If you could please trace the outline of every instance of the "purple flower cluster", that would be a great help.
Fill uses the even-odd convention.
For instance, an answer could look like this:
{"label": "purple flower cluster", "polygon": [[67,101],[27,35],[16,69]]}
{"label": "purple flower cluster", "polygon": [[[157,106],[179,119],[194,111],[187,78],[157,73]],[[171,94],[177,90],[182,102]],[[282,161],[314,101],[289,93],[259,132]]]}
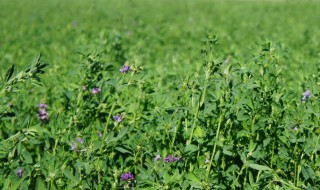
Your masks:
{"label": "purple flower cluster", "polygon": [[134,178],[133,174],[132,174],[129,172],[125,173],[124,172],[121,176],[121,180],[125,181],[129,181],[134,180]]}
{"label": "purple flower cluster", "polygon": [[124,118],[124,114],[122,113],[119,115],[117,115],[113,116],[113,118],[116,123],[120,123]]}
{"label": "purple flower cluster", "polygon": [[[73,151],[77,149],[77,144],[73,141],[71,141],[72,146],[71,144],[71,150]],[[83,144],[84,142],[82,138],[81,137],[77,137],[77,139],[78,143]]]}
{"label": "purple flower cluster", "polygon": [[99,88],[92,88],[91,90],[91,94],[95,95],[101,92],[101,89]]}
{"label": "purple flower cluster", "polygon": [[76,148],[77,150],[77,146],[75,142],[71,141],[72,145],[71,144],[71,149],[73,152]]}
{"label": "purple flower cluster", "polygon": [[301,101],[308,101],[311,97],[311,91],[310,90],[306,90],[303,94],[303,95],[301,99]]}
{"label": "purple flower cluster", "polygon": [[83,144],[83,142],[82,138],[78,137],[77,136],[77,141],[81,144]]}
{"label": "purple flower cluster", "polygon": [[21,169],[19,169],[16,173],[17,176],[21,178],[23,174],[23,170]]}
{"label": "purple flower cluster", "polygon": [[121,74],[122,73],[126,73],[130,71],[130,66],[129,66],[125,64],[126,65],[123,65],[120,69]]}
{"label": "purple flower cluster", "polygon": [[161,158],[160,154],[159,156],[158,154],[154,159],[154,161],[159,161]]}
{"label": "purple flower cluster", "polygon": [[171,163],[176,161],[180,161],[182,159],[179,157],[174,157],[171,155],[170,155],[165,158],[164,159],[164,163],[166,163],[171,162]]}
{"label": "purple flower cluster", "polygon": [[46,112],[47,105],[43,103],[41,103],[37,106],[39,107],[39,111],[37,115],[38,118],[43,122],[47,122],[49,121],[49,117],[47,111]]}
{"label": "purple flower cluster", "polygon": [[38,105],[39,109],[46,109],[47,107],[48,106],[44,103],[41,103]]}
{"label": "purple flower cluster", "polygon": [[113,119],[117,122],[118,122],[118,123],[122,121],[122,120],[121,116],[117,115],[112,117],[114,118]]}
{"label": "purple flower cluster", "polygon": [[171,155],[167,156],[164,160],[164,163],[171,162],[175,161],[174,160],[172,156],[173,155]]}

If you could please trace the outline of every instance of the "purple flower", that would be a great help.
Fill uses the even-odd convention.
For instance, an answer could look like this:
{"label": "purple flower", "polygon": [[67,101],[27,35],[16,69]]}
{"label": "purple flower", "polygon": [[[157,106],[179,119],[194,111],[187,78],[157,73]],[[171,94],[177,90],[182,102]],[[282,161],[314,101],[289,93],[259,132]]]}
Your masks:
{"label": "purple flower", "polygon": [[16,173],[17,176],[21,178],[23,174],[23,170],[21,169],[19,169]]}
{"label": "purple flower", "polygon": [[154,161],[157,161],[161,159],[161,157],[162,156],[158,155],[154,158]]}
{"label": "purple flower", "polygon": [[179,157],[174,157],[174,159],[173,157],[174,161],[179,161],[183,159]]}
{"label": "purple flower", "polygon": [[126,73],[130,71],[130,66],[129,66],[125,64],[126,65],[123,65],[120,69],[121,74],[122,73]]}
{"label": "purple flower", "polygon": [[49,117],[47,111],[46,112],[47,105],[45,103],[41,103],[37,106],[39,107],[39,111],[37,115],[38,118],[43,122],[47,122],[49,121]]}
{"label": "purple flower", "polygon": [[175,161],[174,160],[172,156],[173,155],[171,155],[167,156],[164,160],[164,163],[171,162]]}
{"label": "purple flower", "polygon": [[121,176],[121,180],[126,181],[134,180],[134,178],[133,174],[132,174],[129,172],[125,173],[124,172]]}
{"label": "purple flower", "polygon": [[38,114],[37,115],[37,116],[40,120],[45,122],[49,120],[49,117],[47,111],[44,109],[40,109]]}
{"label": "purple flower", "polygon": [[120,122],[124,119],[124,114],[122,113],[119,115],[112,116],[114,117],[112,118],[116,121],[115,122],[119,123]]}
{"label": "purple flower", "polygon": [[95,95],[96,94],[100,93],[101,91],[101,89],[99,88],[92,88],[91,90],[91,94]]}
{"label": "purple flower", "polygon": [[301,97],[301,101],[308,101],[310,99],[311,95],[311,91],[310,90],[306,90],[303,94],[302,99]]}
{"label": "purple flower", "polygon": [[77,141],[81,144],[83,144],[83,140],[79,137],[77,137]]}
{"label": "purple flower", "polygon": [[40,110],[39,111],[39,115],[47,115],[47,114],[46,110],[42,109]]}
{"label": "purple flower", "polygon": [[46,109],[47,107],[48,106],[44,103],[41,103],[37,106],[41,109]]}
{"label": "purple flower", "polygon": [[77,147],[76,142],[75,144],[72,140],[71,142],[72,144],[71,149],[72,151],[76,149]]}
{"label": "purple flower", "polygon": [[82,90],[86,91],[84,90],[86,90],[86,86],[83,85],[82,88]]}

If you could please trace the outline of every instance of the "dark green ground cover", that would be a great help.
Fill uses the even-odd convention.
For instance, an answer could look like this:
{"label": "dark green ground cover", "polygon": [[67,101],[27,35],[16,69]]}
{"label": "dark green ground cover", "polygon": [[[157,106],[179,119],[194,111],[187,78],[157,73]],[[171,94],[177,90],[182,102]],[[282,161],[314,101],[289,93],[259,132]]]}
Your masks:
{"label": "dark green ground cover", "polygon": [[[0,189],[115,189],[129,186],[137,189],[320,189],[319,131],[320,33],[320,3],[316,1],[258,1],[158,0],[117,1],[97,0],[92,1],[78,0],[47,0],[4,1],[0,2],[0,150]],[[37,116],[39,103],[46,103],[49,121],[43,122]],[[120,180],[123,172],[132,172],[134,180]],[[130,65],[131,71],[123,75],[119,70],[124,63]],[[163,163],[169,154],[180,159],[170,163]],[[301,102],[301,97],[306,90],[311,90],[311,97]],[[112,117],[123,113],[123,120],[118,123]],[[100,87],[102,92],[92,95],[90,89]],[[20,168],[23,172],[20,178],[17,174]],[[153,159],[158,155],[162,156],[159,161]],[[71,151],[73,143],[78,147]],[[83,144],[76,139],[81,137]]]}

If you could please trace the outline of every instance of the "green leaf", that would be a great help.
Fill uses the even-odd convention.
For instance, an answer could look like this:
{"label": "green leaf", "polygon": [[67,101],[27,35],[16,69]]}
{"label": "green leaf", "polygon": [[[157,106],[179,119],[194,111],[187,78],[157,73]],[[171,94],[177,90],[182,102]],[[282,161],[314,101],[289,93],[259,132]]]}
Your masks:
{"label": "green leaf", "polygon": [[196,145],[190,144],[186,146],[184,150],[184,153],[189,154],[190,154],[198,150],[198,147]]}
{"label": "green leaf", "polygon": [[6,82],[8,82],[12,76],[14,71],[14,65],[12,65],[8,70],[6,73],[5,78],[6,78]]}
{"label": "green leaf", "polygon": [[266,147],[268,144],[269,146],[269,144],[271,140],[270,138],[267,138],[263,140],[263,147]]}
{"label": "green leaf", "polygon": [[303,175],[303,176],[305,179],[306,180],[311,179],[309,178],[314,178],[315,174],[313,170],[309,167],[302,166],[301,171]]}
{"label": "green leaf", "polygon": [[257,164],[248,164],[249,167],[256,170],[261,171],[265,171],[266,170],[271,171],[272,169],[266,166],[261,165]]}
{"label": "green leaf", "polygon": [[31,154],[27,151],[25,150],[26,151],[22,151],[22,155],[24,159],[24,162],[27,163],[32,163],[33,162]]}
{"label": "green leaf", "polygon": [[251,133],[250,132],[245,130],[242,130],[237,133],[237,138],[244,137],[250,137]]}
{"label": "green leaf", "polygon": [[36,182],[36,190],[41,190],[46,189],[45,183],[44,182],[42,178],[41,177],[37,177]]}
{"label": "green leaf", "polygon": [[189,180],[191,181],[190,184],[191,186],[198,189],[199,188],[201,189],[202,184],[200,180],[196,177],[196,175],[192,173],[189,173],[184,176],[184,177]]}
{"label": "green leaf", "polygon": [[115,149],[122,153],[131,153],[131,152],[121,147],[116,147]]}
{"label": "green leaf", "polygon": [[230,156],[234,155],[233,154],[232,152],[224,148],[223,150],[223,154]]}
{"label": "green leaf", "polygon": [[64,172],[63,172],[65,176],[73,182],[77,182],[79,180],[74,176],[73,176],[71,172],[68,170],[64,170]]}
{"label": "green leaf", "polygon": [[118,137],[116,137],[118,141],[120,139],[128,132],[129,128],[130,127],[127,127],[123,128],[117,136]]}
{"label": "green leaf", "polygon": [[201,127],[199,126],[197,126],[194,132],[194,136],[200,138],[204,136],[204,133]]}
{"label": "green leaf", "polygon": [[197,178],[197,176],[196,175],[192,173],[187,173],[189,174],[184,175],[185,178],[193,182],[200,183],[202,182]]}

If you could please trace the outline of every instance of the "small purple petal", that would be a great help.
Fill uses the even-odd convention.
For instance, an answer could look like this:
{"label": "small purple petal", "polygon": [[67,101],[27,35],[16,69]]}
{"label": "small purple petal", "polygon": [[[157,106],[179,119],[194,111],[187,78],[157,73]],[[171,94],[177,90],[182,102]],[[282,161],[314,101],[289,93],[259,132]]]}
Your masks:
{"label": "small purple petal", "polygon": [[311,97],[311,91],[310,90],[306,90],[303,94],[303,95],[301,99],[301,101],[308,101]]}
{"label": "small purple petal", "polygon": [[44,109],[40,109],[38,114],[37,115],[38,118],[43,121],[46,122],[50,119],[49,118],[47,111]]}
{"label": "small purple petal", "polygon": [[96,94],[100,93],[101,91],[101,89],[99,88],[92,88],[91,90],[91,94],[95,95]]}
{"label": "small purple petal", "polygon": [[133,174],[129,173],[131,172],[126,172],[128,173],[123,173],[121,176],[121,180],[126,181],[135,179],[134,178]]}
{"label": "small purple petal", "polygon": [[39,111],[39,115],[47,115],[47,114],[46,110],[42,109],[40,110]]}
{"label": "small purple petal", "polygon": [[126,65],[123,65],[120,69],[121,74],[122,73],[126,73],[130,71],[130,66]]}
{"label": "small purple petal", "polygon": [[37,106],[41,109],[46,109],[47,107],[48,106],[44,103],[41,103]]}
{"label": "small purple petal", "polygon": [[164,163],[171,162],[175,161],[174,160],[172,156],[173,155],[171,155],[167,156],[164,160]]}
{"label": "small purple petal", "polygon": [[72,144],[71,149],[72,151],[76,149],[77,147],[77,146],[72,140]]}
{"label": "small purple petal", "polygon": [[86,90],[86,86],[83,85],[82,88],[82,90],[86,91],[84,90]]}
{"label": "small purple petal", "polygon": [[23,174],[23,170],[21,169],[19,169],[16,174],[17,176],[21,178]]}
{"label": "small purple petal", "polygon": [[174,161],[178,161],[183,160],[179,157],[174,157]]}
{"label": "small purple petal", "polygon": [[113,119],[118,123],[122,121],[122,119],[121,115],[116,115],[112,117],[114,118]]}
{"label": "small purple petal", "polygon": [[79,137],[77,137],[77,141],[81,144],[83,144],[83,140]]}
{"label": "small purple petal", "polygon": [[158,155],[154,158],[154,161],[157,161],[161,159],[161,157],[162,156]]}

